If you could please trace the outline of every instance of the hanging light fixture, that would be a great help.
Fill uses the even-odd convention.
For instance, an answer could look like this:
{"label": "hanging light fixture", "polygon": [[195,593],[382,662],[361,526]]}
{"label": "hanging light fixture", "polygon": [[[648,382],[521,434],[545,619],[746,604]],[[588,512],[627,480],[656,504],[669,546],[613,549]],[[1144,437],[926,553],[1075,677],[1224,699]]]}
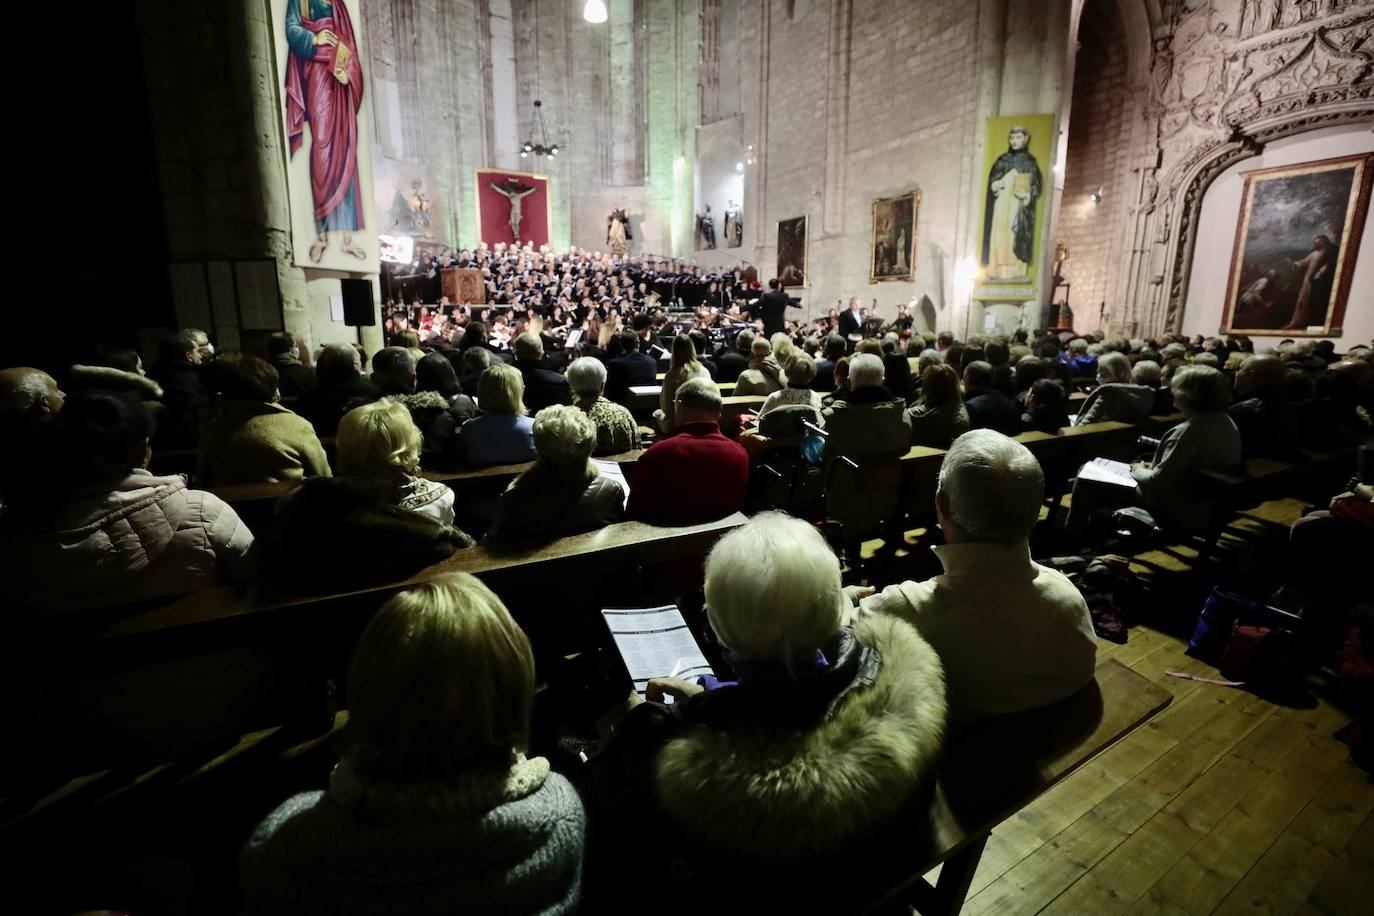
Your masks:
{"label": "hanging light fixture", "polygon": [[606,22],[608,17],[608,13],[606,5],[602,0],[588,0],[584,7],[583,14],[585,21],[594,24],[600,24]]}
{"label": "hanging light fixture", "polygon": [[547,132],[542,113],[542,103],[539,99],[533,102],[535,113],[532,126],[537,137],[525,141],[521,146],[520,155],[522,159],[532,155],[537,158],[553,159],[559,154],[559,147],[555,144],[549,144]]}

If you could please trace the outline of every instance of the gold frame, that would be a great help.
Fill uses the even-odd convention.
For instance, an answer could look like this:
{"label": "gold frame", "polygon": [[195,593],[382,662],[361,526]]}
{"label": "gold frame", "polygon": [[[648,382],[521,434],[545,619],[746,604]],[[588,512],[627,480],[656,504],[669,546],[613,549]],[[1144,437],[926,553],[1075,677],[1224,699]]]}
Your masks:
{"label": "gold frame", "polygon": [[[908,192],[891,197],[873,199],[871,207],[872,219],[870,241],[870,267],[869,280],[870,284],[882,282],[914,282],[916,277],[915,266],[916,228],[919,217],[919,209],[921,201],[921,193],[919,189],[914,189]],[[904,275],[876,276],[877,210],[880,204],[893,204],[908,197],[912,198],[912,216],[908,244],[908,272]]]}
{"label": "gold frame", "polygon": [[[1374,178],[1374,152],[1351,155],[1242,172],[1244,182],[1240,211],[1227,280],[1227,291],[1218,333],[1282,337],[1333,337],[1340,336],[1371,194],[1371,182]],[[1245,262],[1246,245],[1257,183],[1269,180],[1338,170],[1352,168],[1351,190],[1346,206],[1346,216],[1341,238],[1337,244],[1337,256],[1330,295],[1321,327],[1317,329],[1280,327],[1274,328],[1252,328],[1236,324],[1236,308],[1241,291],[1241,277]]]}
{"label": "gold frame", "polygon": [[552,176],[544,174],[515,170],[502,169],[487,167],[474,167],[474,195],[476,211],[476,238],[473,245],[474,248],[482,243],[482,212],[481,177],[484,173],[504,176],[517,175],[544,180],[548,199],[546,203],[546,244],[552,247],[553,243],[552,220]]}

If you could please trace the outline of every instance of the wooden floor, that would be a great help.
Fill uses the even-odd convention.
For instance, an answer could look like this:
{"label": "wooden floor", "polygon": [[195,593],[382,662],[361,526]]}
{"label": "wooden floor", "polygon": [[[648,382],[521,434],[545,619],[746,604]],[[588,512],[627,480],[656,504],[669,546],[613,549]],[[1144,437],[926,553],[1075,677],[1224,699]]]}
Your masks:
{"label": "wooden floor", "polygon": [[[1216,670],[1184,654],[1184,640],[1141,624],[1132,628],[1124,646],[1099,640],[1099,657],[1116,659],[1171,691],[1175,699],[1163,712],[993,832],[964,906],[963,913],[1060,914],[1166,913],[1374,914],[1374,780],[1348,760],[1348,748],[1332,736],[1350,720],[1328,702],[1313,697],[1313,708],[1282,707],[1244,691],[1168,676],[1170,670],[1216,677]],[[1233,548],[1268,526],[1285,526],[1306,507],[1283,500],[1250,514],[1229,533]],[[1142,555],[1153,562],[1156,576],[1187,567],[1187,558]]]}
{"label": "wooden floor", "polygon": [[1166,670],[1215,676],[1215,670],[1184,655],[1182,640],[1138,626],[1125,646],[1102,642],[1099,656],[1115,658],[1170,690],[1176,699],[1162,713],[992,833],[963,913],[1317,913],[1368,914],[1374,911],[1374,783],[1347,759],[1347,748],[1332,736],[1348,717],[1324,702],[1305,710],[1280,707],[1243,691],[1170,677]]}

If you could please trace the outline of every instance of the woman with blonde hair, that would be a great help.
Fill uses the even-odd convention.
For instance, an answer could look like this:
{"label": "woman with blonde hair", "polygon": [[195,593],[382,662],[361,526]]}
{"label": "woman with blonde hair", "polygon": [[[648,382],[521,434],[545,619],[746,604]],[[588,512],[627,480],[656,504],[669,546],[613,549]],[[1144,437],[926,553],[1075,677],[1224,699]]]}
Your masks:
{"label": "woman with blonde hair", "polygon": [[660,393],[660,407],[656,415],[661,432],[667,434],[672,432],[676,425],[674,406],[676,392],[682,383],[693,378],[710,378],[709,371],[698,361],[695,346],[689,336],[684,334],[674,338],[670,367],[665,374]]}
{"label": "woman with blonde hair", "polygon": [[623,518],[626,493],[617,482],[600,476],[597,467],[590,459],[597,442],[597,429],[592,420],[576,406],[555,405],[542,409],[534,420],[533,437],[539,456],[533,467],[519,475],[503,493],[487,538],[488,542],[525,543],[538,542],[604,527]]}
{"label": "woman with blonde hair", "polygon": [[524,382],[519,370],[502,362],[488,367],[479,379],[477,400],[480,414],[462,426],[460,432],[461,450],[468,465],[496,465],[528,462],[536,457],[533,438],[533,419],[527,416],[523,402]]}
{"label": "woman with blonde hair", "polygon": [[575,789],[542,758],[526,758],[536,671],[530,642],[497,596],[472,575],[451,573],[397,594],[380,609],[360,638],[347,672],[350,746],[331,775],[327,789],[294,796],[271,813],[256,829],[241,855],[244,912],[309,914],[572,913],[579,897],[586,817]]}
{"label": "woman with blonde hair", "polygon": [[340,475],[351,480],[358,488],[368,491],[397,506],[430,516],[444,524],[454,524],[454,492],[446,485],[418,476],[422,443],[422,436],[405,405],[390,398],[353,409],[341,419],[336,438],[337,461]]}

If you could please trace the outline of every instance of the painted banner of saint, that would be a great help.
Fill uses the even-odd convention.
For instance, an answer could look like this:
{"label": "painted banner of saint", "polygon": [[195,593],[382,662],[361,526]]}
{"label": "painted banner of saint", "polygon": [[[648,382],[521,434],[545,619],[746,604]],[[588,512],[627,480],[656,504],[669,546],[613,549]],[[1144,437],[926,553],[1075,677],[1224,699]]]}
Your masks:
{"label": "painted banner of saint", "polygon": [[986,188],[981,262],[985,282],[1010,281],[1028,281],[1035,256],[1035,237],[1037,204],[1043,188],[1043,175],[1036,159],[1029,149],[1031,134],[1025,126],[1012,126],[1008,136],[1008,149],[997,158],[989,172]]}
{"label": "painted banner of saint", "polygon": [[310,128],[309,167],[315,237],[309,248],[309,261],[318,264],[337,236],[341,252],[361,260],[368,256],[352,234],[364,228],[363,196],[360,190],[359,148],[360,144],[359,112],[363,101],[363,73],[352,21],[343,0],[286,0],[283,31],[288,49],[285,71],[286,122],[290,157],[294,158],[303,144],[306,124]]}

